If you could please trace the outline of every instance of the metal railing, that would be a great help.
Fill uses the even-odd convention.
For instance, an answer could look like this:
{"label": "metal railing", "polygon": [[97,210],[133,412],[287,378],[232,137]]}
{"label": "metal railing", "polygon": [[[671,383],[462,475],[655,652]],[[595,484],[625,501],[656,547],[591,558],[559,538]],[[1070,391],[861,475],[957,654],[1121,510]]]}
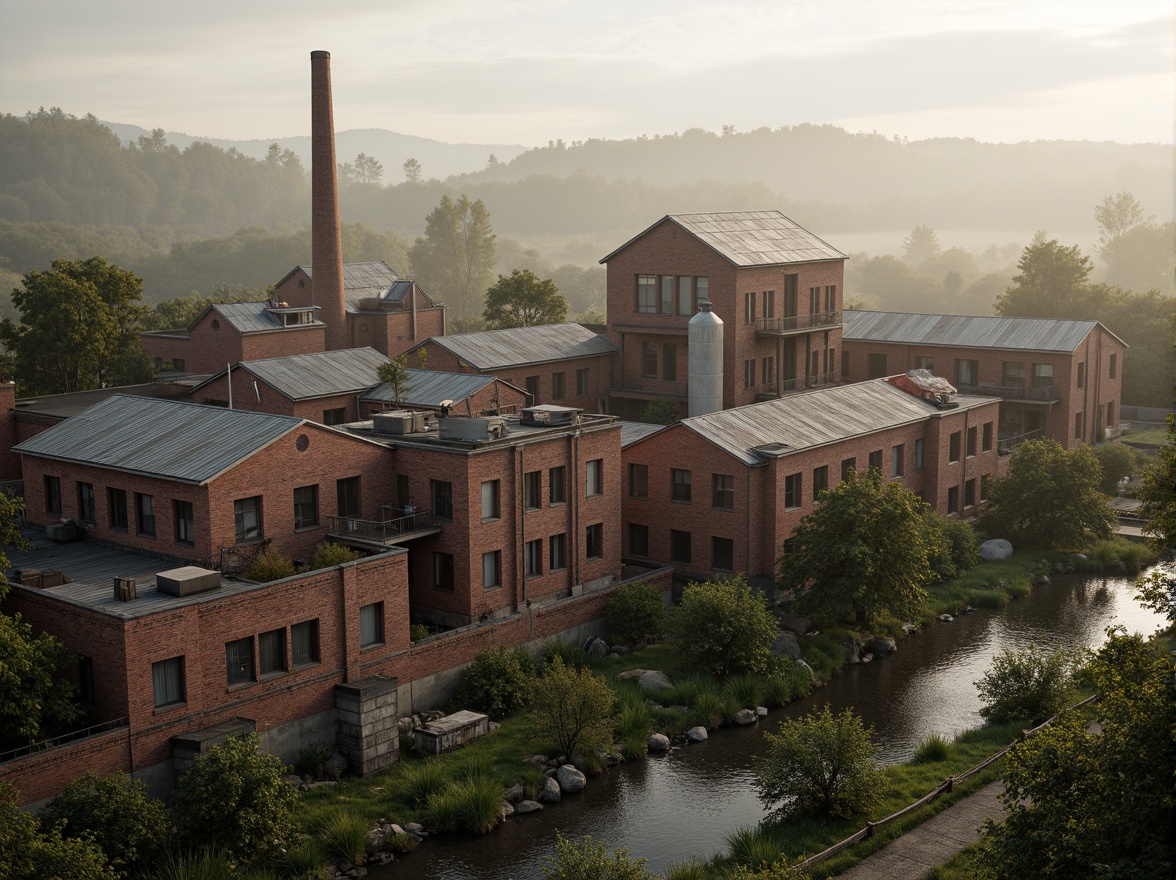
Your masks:
{"label": "metal railing", "polygon": [[436,527],[440,524],[429,513],[421,511],[405,514],[402,508],[390,508],[400,514],[390,518],[378,520],[371,520],[353,517],[328,516],[328,531],[332,534],[377,543],[391,543],[407,534]]}
{"label": "metal railing", "polygon": [[1044,438],[1046,435],[1046,430],[1043,428],[1015,435],[999,437],[997,446],[999,455],[1010,455],[1016,447],[1026,441]]}
{"label": "metal railing", "polygon": [[756,333],[783,334],[827,327],[842,323],[842,311],[831,311],[784,317],[757,318],[755,322]]}
{"label": "metal railing", "polygon": [[622,390],[640,391],[669,396],[680,397],[686,397],[689,391],[688,383],[671,380],[666,380],[650,377],[622,377],[620,384]]}
{"label": "metal railing", "polygon": [[56,737],[6,751],[0,753],[0,764],[14,760],[35,753],[91,737],[103,733],[128,726],[128,718],[124,717],[67,733]]}
{"label": "metal railing", "polygon": [[985,383],[977,383],[973,384],[957,383],[957,389],[960,393],[999,397],[1005,399],[1012,399],[1038,401],[1045,402],[1059,399],[1057,386],[1052,384],[1046,385],[1001,385]]}
{"label": "metal railing", "polygon": [[826,373],[821,373],[810,375],[806,380],[805,387],[810,388],[814,388],[837,384],[838,376],[835,372],[830,372]]}

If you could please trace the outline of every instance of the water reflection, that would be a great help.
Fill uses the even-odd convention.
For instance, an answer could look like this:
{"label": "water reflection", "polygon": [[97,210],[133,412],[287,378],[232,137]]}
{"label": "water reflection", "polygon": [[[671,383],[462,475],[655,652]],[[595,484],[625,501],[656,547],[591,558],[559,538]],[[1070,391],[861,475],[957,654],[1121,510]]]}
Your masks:
{"label": "water reflection", "polygon": [[1130,631],[1151,633],[1165,621],[1133,601],[1132,580],[1099,578],[1067,579],[1035,588],[1031,595],[1000,610],[982,610],[947,624],[935,624],[902,643],[896,655],[848,669],[812,697],[775,712],[754,730],[726,729],[714,732],[708,742],[623,766],[591,782],[584,794],[534,815],[511,820],[486,837],[475,840],[452,837],[430,839],[413,854],[369,875],[377,880],[394,877],[438,880],[532,880],[538,878],[557,831],[573,838],[589,833],[650,860],[650,868],[661,872],[672,862],[695,854],[708,856],[723,849],[725,837],[737,828],[755,823],[765,814],[751,786],[754,760],[765,750],[762,733],[786,717],[802,714],[825,702],[836,712],[851,706],[874,728],[880,760],[894,763],[911,757],[921,739],[933,732],[949,737],[980,723],[980,702],[974,686],[1000,649],[1035,644],[1079,652],[1102,644],[1107,626],[1120,623]]}

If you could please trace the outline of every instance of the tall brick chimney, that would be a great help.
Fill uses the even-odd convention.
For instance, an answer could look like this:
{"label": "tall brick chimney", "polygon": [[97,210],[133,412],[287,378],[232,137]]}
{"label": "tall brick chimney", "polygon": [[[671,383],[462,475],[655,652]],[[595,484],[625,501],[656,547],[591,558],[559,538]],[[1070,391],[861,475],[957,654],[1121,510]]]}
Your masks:
{"label": "tall brick chimney", "polygon": [[313,303],[321,308],[317,317],[326,323],[326,349],[338,350],[350,347],[345,308],[337,175],[330,69],[330,54],[326,51],[313,51],[311,55],[312,123],[312,291]]}

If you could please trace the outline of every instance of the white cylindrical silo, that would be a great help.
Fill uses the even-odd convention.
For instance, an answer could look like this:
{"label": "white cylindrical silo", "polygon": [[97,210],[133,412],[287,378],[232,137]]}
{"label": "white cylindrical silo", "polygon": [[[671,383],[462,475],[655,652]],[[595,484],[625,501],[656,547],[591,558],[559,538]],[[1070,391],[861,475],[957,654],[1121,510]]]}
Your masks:
{"label": "white cylindrical silo", "polygon": [[688,327],[688,353],[689,369],[688,384],[689,416],[693,417],[723,410],[723,321],[713,313],[711,302],[699,303],[699,311],[690,321]]}

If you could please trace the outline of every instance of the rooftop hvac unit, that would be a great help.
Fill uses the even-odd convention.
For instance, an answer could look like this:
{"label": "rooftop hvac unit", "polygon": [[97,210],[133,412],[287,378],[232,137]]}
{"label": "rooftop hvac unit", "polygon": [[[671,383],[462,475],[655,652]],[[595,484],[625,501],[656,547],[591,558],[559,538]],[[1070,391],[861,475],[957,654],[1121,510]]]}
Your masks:
{"label": "rooftop hvac unit", "polygon": [[521,421],[527,424],[543,426],[563,426],[576,424],[582,411],[577,408],[546,404],[529,407],[520,410]]}
{"label": "rooftop hvac unit", "polygon": [[426,414],[403,410],[373,413],[373,429],[376,433],[392,435],[403,435],[426,430]]}
{"label": "rooftop hvac unit", "polygon": [[500,417],[488,418],[443,418],[438,421],[440,435],[441,439],[472,441],[482,441],[503,438],[507,433],[504,419]]}
{"label": "rooftop hvac unit", "polygon": [[24,570],[18,574],[22,585],[39,589],[47,589],[69,583],[70,579],[61,571]]}
{"label": "rooftop hvac unit", "polygon": [[113,576],[113,596],[118,601],[129,601],[137,598],[136,579],[127,577]]}
{"label": "rooftop hvac unit", "polygon": [[186,566],[156,574],[157,591],[172,596],[183,597],[210,591],[219,588],[221,581],[220,572],[193,566]]}
{"label": "rooftop hvac unit", "polygon": [[46,527],[46,536],[49,540],[60,543],[71,542],[77,540],[79,536],[79,532],[77,524],[70,522],[60,522],[51,524]]}

